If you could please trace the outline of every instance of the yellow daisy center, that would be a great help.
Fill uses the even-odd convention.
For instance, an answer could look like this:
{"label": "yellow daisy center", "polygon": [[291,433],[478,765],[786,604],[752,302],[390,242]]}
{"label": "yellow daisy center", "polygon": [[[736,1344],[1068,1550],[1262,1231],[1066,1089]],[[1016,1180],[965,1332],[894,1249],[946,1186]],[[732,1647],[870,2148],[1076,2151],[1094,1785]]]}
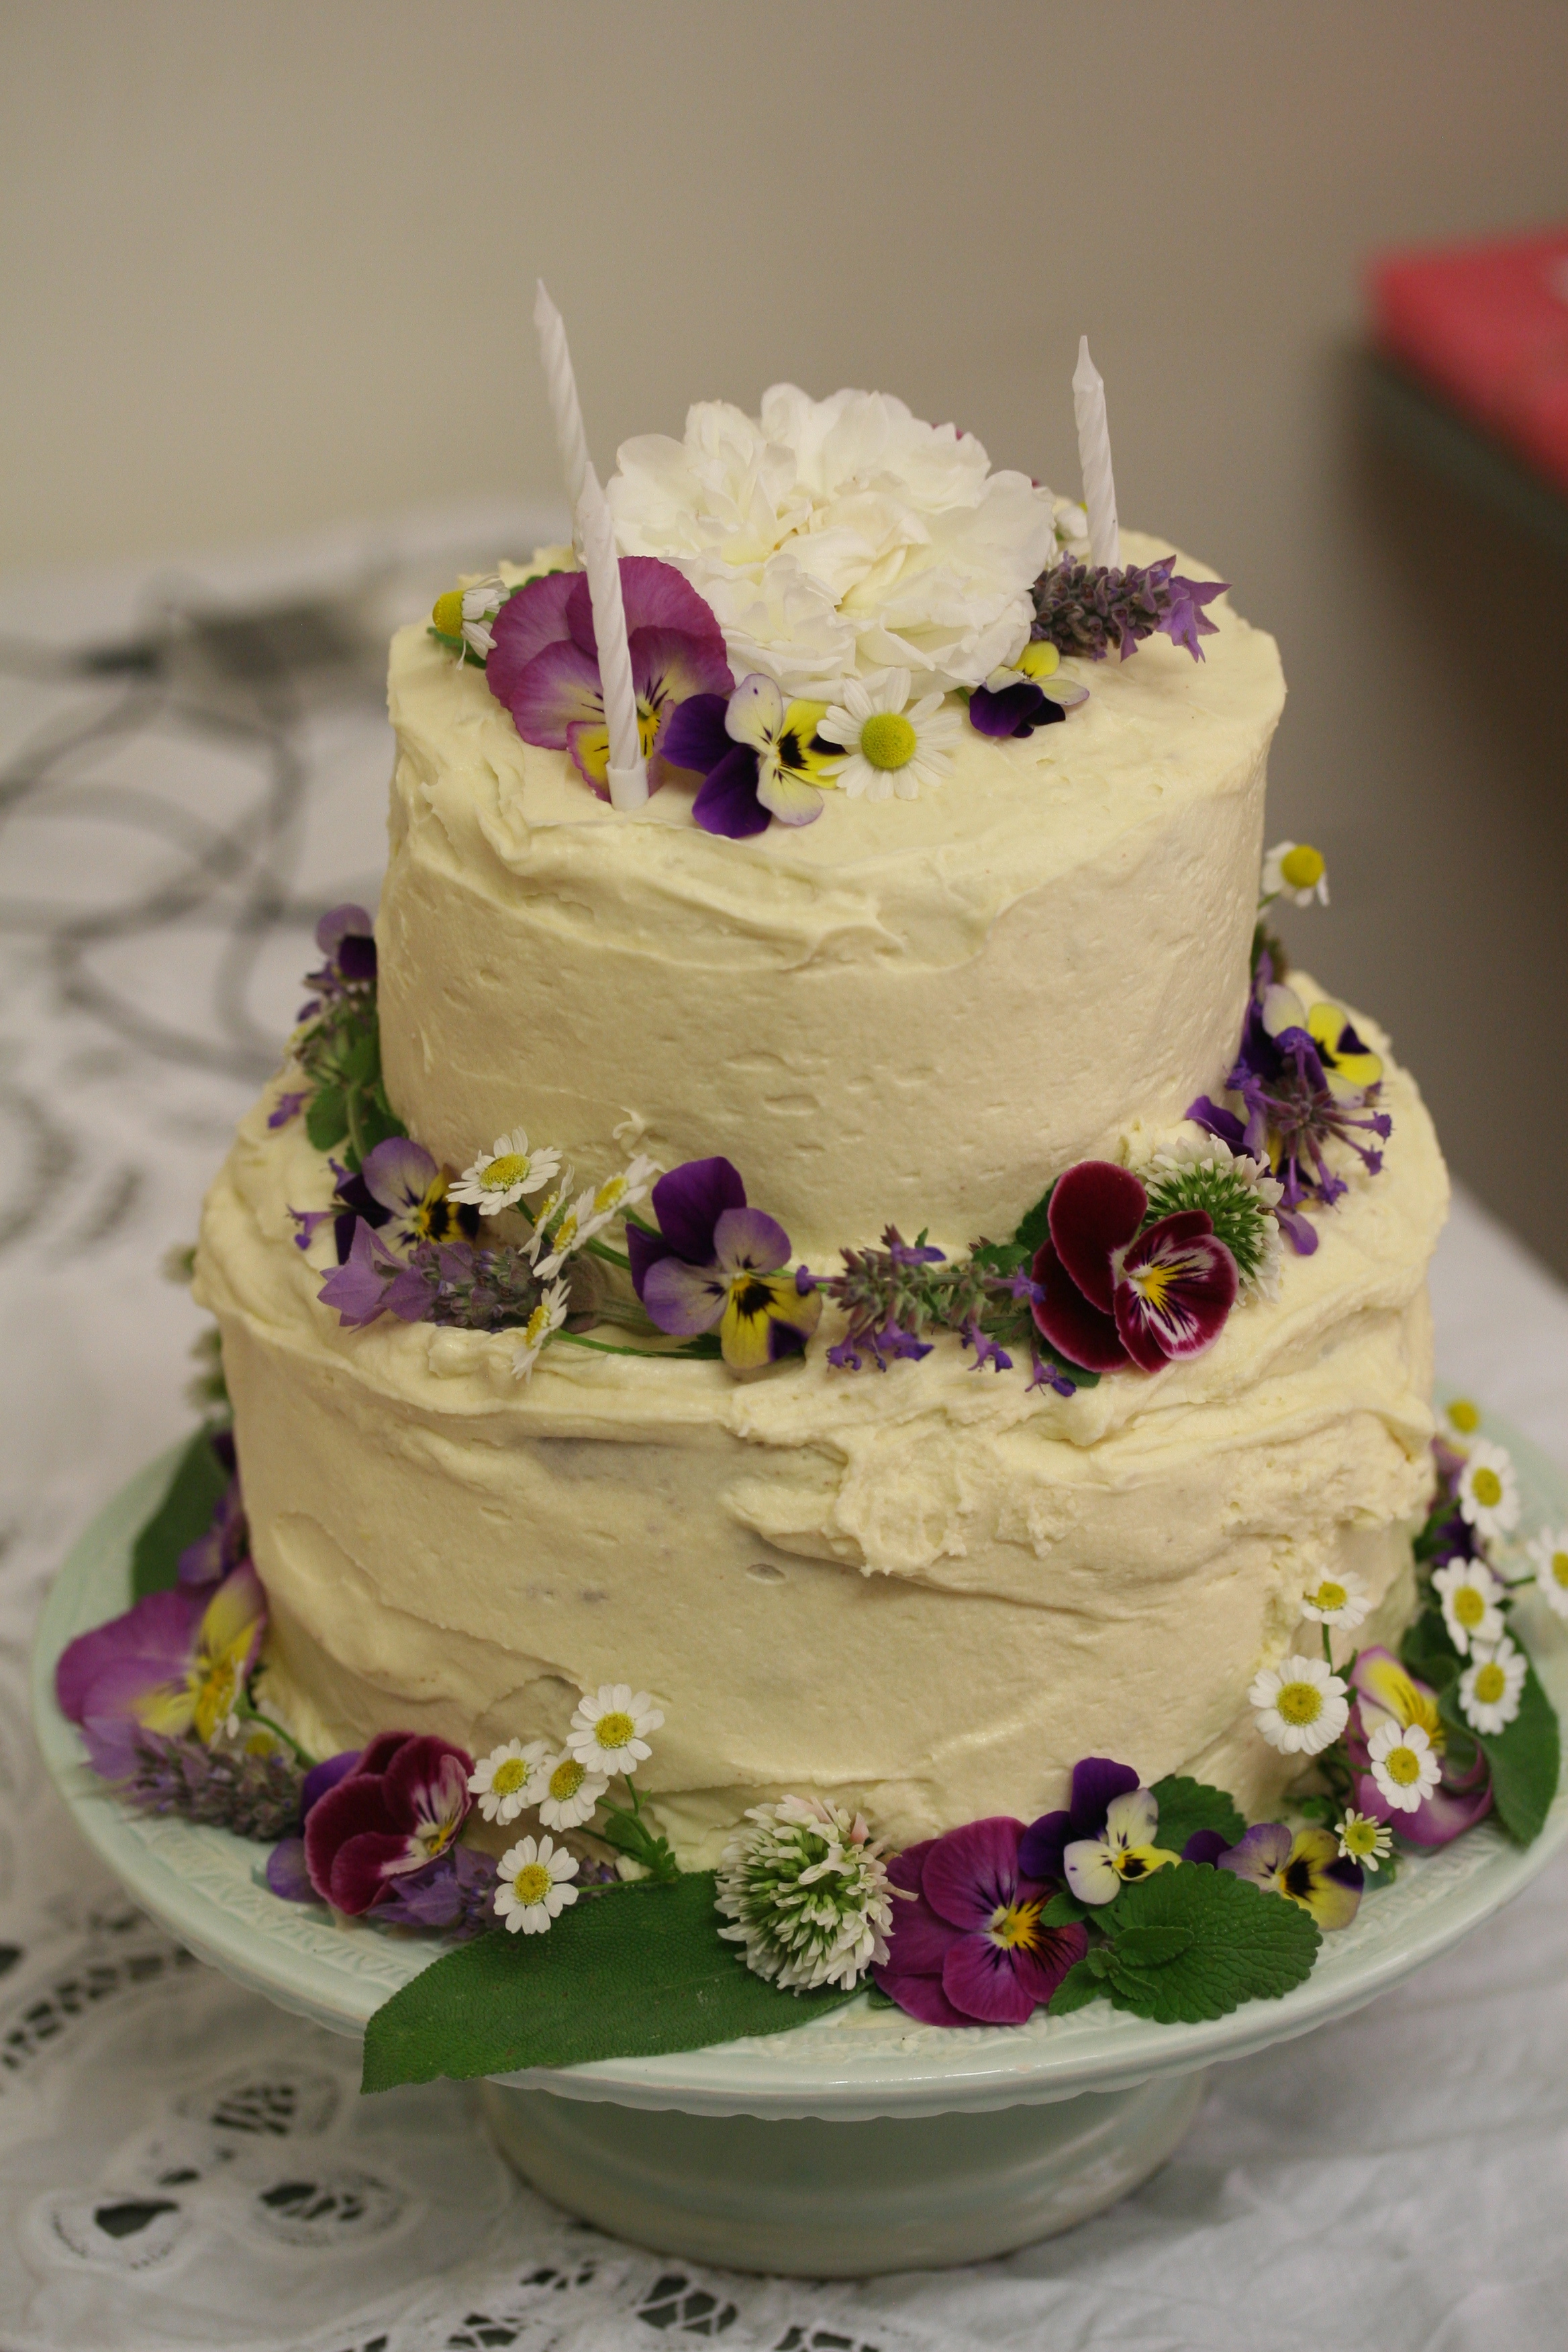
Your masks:
{"label": "yellow daisy center", "polygon": [[1378,1839],[1378,1826],[1375,1822],[1364,1818],[1347,1824],[1342,1833],[1343,1843],[1352,1856],[1363,1860],[1375,1852]]}
{"label": "yellow daisy center", "polygon": [[1411,1786],[1419,1780],[1421,1774],[1421,1762],[1416,1751],[1405,1745],[1399,1745],[1391,1749],[1384,1760],[1384,1769],[1390,1778],[1402,1787]]}
{"label": "yellow daisy center", "polygon": [[586,1777],[586,1769],[576,1758],[563,1758],[552,1771],[549,1784],[550,1795],[558,1801],[567,1801],[575,1796]]}
{"label": "yellow daisy center", "polygon": [[529,1907],[543,1903],[549,1894],[552,1882],[550,1871],[542,1864],[534,1863],[524,1865],[515,1875],[512,1882],[514,1893],[521,1903]]}
{"label": "yellow daisy center", "polygon": [[523,1346],[530,1348],[536,1346],[540,1343],[550,1319],[550,1309],[542,1301],[531,1312],[523,1331]]}
{"label": "yellow daisy center", "polygon": [[578,1232],[578,1220],[574,1213],[568,1212],[550,1237],[550,1248],[552,1252],[563,1254],[570,1251],[574,1244]]}
{"label": "yellow daisy center", "polygon": [[594,1199],[594,1213],[597,1215],[605,1214],[618,1205],[626,1190],[626,1178],[616,1175],[602,1185]]}
{"label": "yellow daisy center", "polygon": [[1348,1596],[1347,1589],[1333,1580],[1324,1580],[1310,1597],[1313,1605],[1322,1610],[1331,1612],[1340,1610],[1345,1605]]}
{"label": "yellow daisy center", "polygon": [[1489,1661],[1480,1667],[1477,1674],[1473,1686],[1475,1698],[1482,1705],[1494,1705],[1504,1697],[1507,1686],[1507,1679],[1503,1669],[1494,1661]]}
{"label": "yellow daisy center", "polygon": [[602,1716],[595,1725],[595,1737],[600,1748],[609,1753],[626,1748],[636,1736],[636,1725],[631,1716],[624,1711],[616,1710]]}
{"label": "yellow daisy center", "polygon": [[1452,1603],[1455,1616],[1467,1630],[1474,1630],[1484,1619],[1486,1612],[1486,1602],[1484,1597],[1474,1586],[1465,1585],[1459,1587],[1453,1595]]}
{"label": "yellow daisy center", "polygon": [[1502,1500],[1503,1490],[1501,1481],[1497,1472],[1489,1466],[1482,1465],[1474,1472],[1471,1482],[1472,1495],[1481,1507],[1488,1509],[1495,1508]]}
{"label": "yellow daisy center", "polygon": [[999,1906],[989,1922],[992,1940],[1005,1948],[1032,1948],[1037,1937],[1041,1903],[1037,1901],[1030,1904]]}
{"label": "yellow daisy center", "polygon": [[525,1785],[529,1777],[529,1767],[521,1758],[508,1758],[496,1769],[491,1784],[493,1792],[504,1797],[514,1793]]}
{"label": "yellow daisy center", "polygon": [[528,1154],[513,1152],[494,1158],[480,1172],[478,1180],[483,1189],[496,1191],[507,1190],[525,1180],[530,1171],[531,1160]]}
{"label": "yellow daisy center", "polygon": [[891,772],[906,767],[917,750],[917,735],[910,722],[900,714],[883,712],[871,715],[861,727],[858,749],[868,763],[879,771]]}
{"label": "yellow daisy center", "polygon": [[460,636],[463,619],[463,593],[459,590],[454,590],[444,593],[437,599],[432,610],[432,625],[439,634],[451,637]]}
{"label": "yellow daisy center", "polygon": [[1307,889],[1315,887],[1325,871],[1325,862],[1321,853],[1309,845],[1296,845],[1282,857],[1280,867],[1281,877],[1291,889]]}
{"label": "yellow daisy center", "polygon": [[1452,1426],[1462,1433],[1469,1434],[1479,1427],[1480,1417],[1479,1409],[1470,1400],[1459,1398],[1453,1401],[1447,1408],[1447,1417]]}
{"label": "yellow daisy center", "polygon": [[1550,1572],[1553,1580],[1560,1586],[1568,1591],[1568,1550],[1560,1550],[1552,1552],[1550,1564]]}
{"label": "yellow daisy center", "polygon": [[1275,1703],[1278,1712],[1286,1722],[1298,1727],[1305,1727],[1316,1721],[1322,1712],[1323,1695],[1315,1684],[1306,1681],[1295,1681],[1282,1685]]}

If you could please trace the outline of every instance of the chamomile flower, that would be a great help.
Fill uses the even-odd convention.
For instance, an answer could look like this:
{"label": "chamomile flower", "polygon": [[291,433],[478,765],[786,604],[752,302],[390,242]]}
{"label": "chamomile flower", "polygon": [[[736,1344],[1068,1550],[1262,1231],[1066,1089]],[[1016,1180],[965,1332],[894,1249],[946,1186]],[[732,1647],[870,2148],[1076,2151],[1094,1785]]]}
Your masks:
{"label": "chamomile flower", "polygon": [[595,1695],[584,1694],[566,1734],[569,1749],[591,1772],[630,1776],[651,1753],[646,1735],[662,1726],[665,1717],[647,1692],[634,1692],[628,1685],[604,1685]]}
{"label": "chamomile flower", "polygon": [[566,1319],[569,1304],[568,1286],[563,1282],[552,1282],[519,1331],[510,1364],[514,1378],[528,1380],[545,1346]]}
{"label": "chamomile flower", "polygon": [[1282,840],[1266,854],[1261,877],[1261,899],[1264,905],[1284,896],[1299,907],[1309,906],[1315,899],[1325,907],[1329,902],[1325,861],[1319,851],[1309,845]]}
{"label": "chamomile flower", "polygon": [[494,1907],[510,1932],[533,1935],[547,1932],[563,1909],[577,1902],[579,1888],[570,1884],[579,1870],[578,1859],[546,1835],[538,1840],[527,1835],[505,1853],[500,1860]]}
{"label": "chamomile flower", "polygon": [[521,1127],[497,1138],[489,1153],[479,1152],[451,1188],[451,1198],[478,1208],[482,1215],[492,1216],[520,1202],[526,1195],[538,1191],[555,1175],[561,1165],[561,1153],[552,1147],[531,1151],[525,1130]]}
{"label": "chamomile flower", "polygon": [[482,664],[493,649],[494,639],[490,623],[512,592],[500,578],[489,577],[443,593],[433,606],[430,626],[433,634],[456,652],[460,664],[470,652]]}
{"label": "chamomile flower", "polygon": [[578,1226],[578,1244],[591,1238],[646,1197],[651,1181],[658,1171],[656,1161],[638,1154],[625,1170],[607,1179],[591,1196],[584,1195],[589,1204]]}
{"label": "chamomile flower", "polygon": [[1441,1767],[1426,1730],[1417,1723],[1404,1726],[1394,1720],[1384,1722],[1373,1733],[1367,1749],[1373,1780],[1385,1801],[1398,1811],[1415,1812],[1438,1787]]}
{"label": "chamomile flower", "polygon": [[1452,1427],[1461,1434],[1471,1435],[1479,1429],[1480,1422],[1479,1409],[1468,1398],[1454,1398],[1447,1408],[1447,1416]]}
{"label": "chamomile flower", "polygon": [[548,1827],[563,1830],[576,1828],[590,1820],[600,1798],[608,1787],[607,1776],[591,1771],[579,1758],[568,1751],[547,1757],[541,1769],[545,1776],[545,1792],[539,1801],[540,1818]]}
{"label": "chamomile flower", "polygon": [[1341,1857],[1355,1861],[1365,1872],[1375,1874],[1381,1864],[1391,1854],[1393,1832],[1388,1824],[1349,1808],[1335,1826]]}
{"label": "chamomile flower", "polygon": [[1349,1631],[1360,1626],[1371,1611],[1372,1601],[1361,1579],[1348,1573],[1339,1578],[1325,1576],[1301,1597],[1301,1615],[1316,1622]]}
{"label": "chamomile flower", "polygon": [[1440,1600],[1445,1624],[1455,1647],[1462,1656],[1469,1654],[1472,1643],[1481,1647],[1497,1643],[1504,1634],[1504,1622],[1499,1604],[1503,1589],[1483,1561],[1455,1558],[1433,1573],[1432,1584]]}
{"label": "chamomile flower", "polygon": [[1517,1524],[1520,1509],[1517,1478],[1507,1450],[1488,1440],[1477,1439],[1470,1447],[1458,1480],[1458,1501],[1461,1515],[1485,1541],[1508,1534]]}
{"label": "chamomile flower", "polygon": [[1505,1634],[1494,1646],[1475,1646],[1471,1664],[1459,1679],[1458,1702],[1471,1729],[1485,1735],[1497,1735],[1519,1715],[1529,1665],[1524,1655]]}
{"label": "chamomile flower", "polygon": [[479,1760],[467,1781],[469,1792],[477,1799],[483,1818],[506,1823],[540,1799],[546,1786],[544,1766],[551,1754],[548,1744],[539,1739],[525,1745],[515,1737]]}
{"label": "chamomile flower", "polygon": [[823,740],[842,746],[847,755],[835,781],[847,795],[879,801],[893,796],[915,799],[921,786],[937,784],[951,772],[952,748],[962,729],[959,713],[943,709],[944,695],[933,692],[910,706],[910,673],[906,669],[892,669],[863,680],[852,677],[843,682],[843,700],[829,707],[817,728]]}
{"label": "chamomile flower", "polygon": [[528,1245],[530,1255],[535,1259],[535,1270],[541,1279],[549,1279],[588,1237],[595,1192],[584,1189],[569,1205],[547,1217],[543,1212]]}
{"label": "chamomile flower", "polygon": [[1285,1753],[1317,1754],[1340,1736],[1348,1721],[1349,1706],[1346,1683],[1321,1659],[1294,1654],[1285,1657],[1278,1667],[1260,1670],[1247,1695],[1257,1711],[1257,1728],[1274,1748]]}
{"label": "chamomile flower", "polygon": [[1527,1548],[1542,1596],[1559,1617],[1568,1620],[1568,1527],[1554,1530],[1544,1530],[1534,1538]]}

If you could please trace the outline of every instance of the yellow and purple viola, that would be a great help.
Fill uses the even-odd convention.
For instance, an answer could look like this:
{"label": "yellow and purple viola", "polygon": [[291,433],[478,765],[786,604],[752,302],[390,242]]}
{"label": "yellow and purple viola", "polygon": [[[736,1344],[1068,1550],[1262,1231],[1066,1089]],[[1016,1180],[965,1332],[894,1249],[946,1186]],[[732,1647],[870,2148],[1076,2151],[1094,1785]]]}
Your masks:
{"label": "yellow and purple viola", "polygon": [[1267,1891],[1279,1895],[1305,1908],[1321,1930],[1334,1931],[1349,1926],[1358,1911],[1364,1882],[1361,1864],[1340,1852],[1340,1841],[1332,1831],[1317,1825],[1294,1832],[1281,1823],[1263,1823],[1251,1826],[1237,1844],[1216,1855],[1215,1865]]}
{"label": "yellow and purple viola", "polygon": [[143,1597],[130,1611],[73,1641],[61,1654],[56,1675],[57,1698],[63,1716],[80,1726],[94,1771],[109,1780],[128,1780],[136,1769],[141,1735],[174,1738],[193,1736],[209,1748],[235,1727],[266,1625],[265,1595],[253,1566],[246,1559],[214,1586],[189,1580]]}
{"label": "yellow and purple viola", "polygon": [[1033,1318],[1045,1338],[1070,1363],[1097,1373],[1115,1372],[1131,1363],[1148,1372],[1201,1353],[1216,1339],[1237,1297],[1238,1276],[1235,1260],[1204,1210],[1181,1210],[1145,1225],[1149,1197],[1138,1177],[1116,1163],[1089,1160],[1069,1167],[1053,1189],[1047,1213],[1048,1233],[1033,1259]]}
{"label": "yellow and purple viola", "polygon": [[633,1284],[648,1317],[661,1331],[688,1339],[717,1330],[724,1361],[736,1373],[751,1373],[803,1352],[821,1317],[822,1302],[804,1268],[787,1272],[792,1249],[787,1233],[775,1220],[748,1204],[742,1179],[729,1160],[720,1157],[683,1164],[658,1180],[650,1199],[660,1230],[656,1234],[628,1222],[626,1233]]}
{"label": "yellow and purple viola", "polygon": [[1081,1924],[1043,1927],[1040,1915],[1055,1888],[1025,1870],[1020,1852],[1026,1825],[1012,1817],[992,1817],[908,1847],[888,1864],[888,1881],[901,1895],[893,1904],[888,1958],[870,1970],[880,1990],[911,2016],[926,2023],[948,2026],[1021,2023],[1052,1997],[1069,1969],[1088,1950],[1088,1937]]}
{"label": "yellow and purple viola", "polygon": [[[490,691],[509,709],[523,741],[569,752],[582,778],[607,800],[609,741],[586,573],[559,572],[529,582],[502,605],[493,623],[494,645],[485,670]],[[619,567],[641,742],[651,792],[668,782],[679,765],[667,755],[664,740],[676,709],[694,696],[731,693],[734,683],[722,635],[708,604],[674,567],[652,557],[625,557]]]}
{"label": "yellow and purple viola", "polygon": [[775,680],[763,673],[747,675],[728,698],[717,693],[695,694],[671,715],[663,747],[672,764],[704,777],[693,805],[693,818],[701,828],[726,838],[743,838],[763,832],[773,818],[789,827],[807,824],[822,813],[825,789],[831,787],[845,757],[842,748],[816,732],[829,708],[826,702],[786,698]]}

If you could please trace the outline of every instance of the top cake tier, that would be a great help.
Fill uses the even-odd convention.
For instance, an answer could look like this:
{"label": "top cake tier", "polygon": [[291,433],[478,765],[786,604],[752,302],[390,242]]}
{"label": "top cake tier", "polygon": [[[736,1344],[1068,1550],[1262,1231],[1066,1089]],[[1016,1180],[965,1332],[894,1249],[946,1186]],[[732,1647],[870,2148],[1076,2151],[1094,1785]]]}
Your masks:
{"label": "top cake tier", "polygon": [[[690,790],[670,783],[634,816],[596,799],[563,753],[526,745],[479,668],[461,667],[420,626],[394,638],[388,702],[397,739],[389,864],[377,921],[383,1062],[392,1101],[412,1134],[457,1168],[519,1123],[596,1181],[635,1147],[667,1166],[722,1153],[806,1258],[873,1239],[888,1222],[951,1247],[1009,1234],[1051,1178],[1075,1160],[1106,1153],[1131,1119],[1168,1126],[1224,1078],[1241,1026],[1257,901],[1267,753],[1285,693],[1276,646],[1218,602],[1202,664],[1158,635],[1126,660],[1062,665],[1091,689],[1089,701],[1026,739],[991,740],[964,726],[948,778],[912,799],[859,799],[831,791],[817,822],[730,840],[693,824]],[[1170,543],[1123,534],[1124,561],[1145,563],[1170,552]]]}

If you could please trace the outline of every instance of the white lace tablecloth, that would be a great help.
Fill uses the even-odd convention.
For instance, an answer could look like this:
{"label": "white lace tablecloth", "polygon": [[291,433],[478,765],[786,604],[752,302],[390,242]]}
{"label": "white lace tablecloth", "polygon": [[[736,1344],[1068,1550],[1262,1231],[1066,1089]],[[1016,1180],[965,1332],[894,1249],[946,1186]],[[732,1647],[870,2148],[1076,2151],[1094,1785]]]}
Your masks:
{"label": "white lace tablecloth", "polygon": [[[229,1988],[140,1917],[82,1847],[43,1777],[27,1727],[24,1669],[39,1594],[74,1535],[126,1475],[189,1425],[183,1391],[199,1318],[158,1261],[193,1234],[200,1193],[295,1007],[315,914],[344,896],[374,901],[390,753],[381,683],[386,627],[529,533],[527,520],[497,509],[185,572],[0,586],[0,2352],[577,2352],[711,2337],[767,2352],[901,2352],[921,2347],[1117,2347],[1119,2352],[1562,2351],[1568,2317],[1568,1856],[1481,1936],[1346,2023],[1220,2071],[1199,2124],[1171,2166],[1124,2205],[1067,2236],[977,2269],[822,2287],[711,2273],[614,2243],[552,2210],[509,2175],[479,2129],[468,2093],[445,2085],[360,2100],[355,2051]],[[1476,1207],[1459,1200],[1435,1271],[1444,1371],[1568,1462],[1568,1297]]]}

